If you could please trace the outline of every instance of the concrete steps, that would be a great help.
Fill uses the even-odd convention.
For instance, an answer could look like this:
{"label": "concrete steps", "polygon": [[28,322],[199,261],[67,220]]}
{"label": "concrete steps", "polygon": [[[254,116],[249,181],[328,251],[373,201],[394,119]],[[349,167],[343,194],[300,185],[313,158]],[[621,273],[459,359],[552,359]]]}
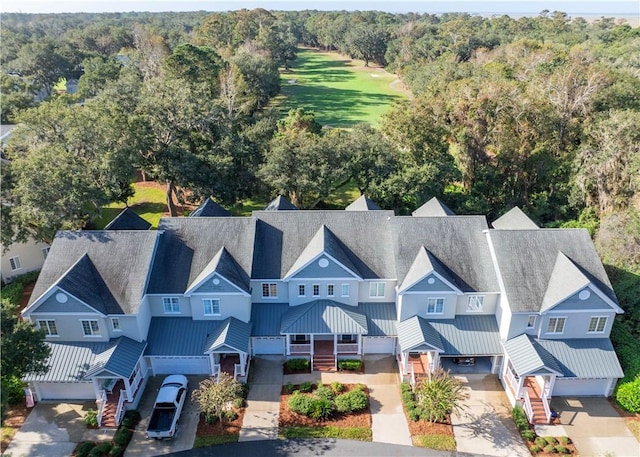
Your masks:
{"label": "concrete steps", "polygon": [[313,355],[313,371],[334,372],[336,371],[335,359],[335,355]]}

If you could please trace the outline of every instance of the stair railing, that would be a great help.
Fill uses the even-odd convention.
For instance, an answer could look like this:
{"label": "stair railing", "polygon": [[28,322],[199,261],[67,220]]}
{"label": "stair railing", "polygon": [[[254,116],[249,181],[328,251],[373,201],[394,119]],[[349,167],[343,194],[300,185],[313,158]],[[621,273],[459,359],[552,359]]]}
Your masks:
{"label": "stair railing", "polygon": [[124,404],[127,397],[127,393],[125,389],[121,389],[118,403],[115,416],[114,418],[117,426],[120,425],[121,422],[124,416],[125,411]]}
{"label": "stair railing", "polygon": [[98,401],[97,400],[98,405],[97,420],[98,426],[100,427],[102,423],[103,414],[105,405],[106,405],[107,399],[106,391],[103,389],[99,391],[100,397]]}
{"label": "stair railing", "polygon": [[522,390],[523,398],[524,401],[523,406],[528,419],[530,423],[533,423],[534,419],[534,414],[529,395],[528,390],[525,386]]}

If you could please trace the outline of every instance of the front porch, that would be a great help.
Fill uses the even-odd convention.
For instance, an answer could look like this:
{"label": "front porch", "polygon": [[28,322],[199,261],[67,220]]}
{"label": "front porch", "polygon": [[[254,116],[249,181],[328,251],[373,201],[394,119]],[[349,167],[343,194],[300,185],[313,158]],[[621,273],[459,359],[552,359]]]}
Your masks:
{"label": "front porch", "polygon": [[337,371],[337,361],[341,358],[362,358],[362,335],[340,335],[336,334],[332,335],[318,335],[311,334],[307,335],[289,335],[287,338],[287,358],[309,358],[312,367],[312,371]]}
{"label": "front porch", "polygon": [[214,353],[211,354],[212,360],[212,377],[216,377],[221,373],[226,373],[238,381],[243,383],[247,382],[249,371],[249,354],[240,351],[238,352]]}

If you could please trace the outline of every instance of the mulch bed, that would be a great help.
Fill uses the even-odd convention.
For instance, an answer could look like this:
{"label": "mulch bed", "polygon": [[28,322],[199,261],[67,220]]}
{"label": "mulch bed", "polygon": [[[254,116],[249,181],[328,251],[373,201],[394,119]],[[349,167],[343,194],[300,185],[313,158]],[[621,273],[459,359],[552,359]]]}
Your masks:
{"label": "mulch bed", "polygon": [[234,421],[225,421],[224,423],[218,422],[214,424],[208,424],[203,414],[201,414],[197,428],[196,436],[219,436],[239,434],[242,426],[243,419],[245,412],[245,408],[235,409],[238,416]]}
{"label": "mulch bed", "polygon": [[[337,414],[333,417],[327,420],[317,421],[306,416],[291,411],[288,406],[288,401],[291,395],[285,393],[283,388],[280,400],[279,427],[282,428],[293,426],[318,427],[329,426],[334,426],[344,428],[358,427],[371,428],[371,415],[369,406],[366,410],[350,414]],[[344,393],[356,388],[354,384],[344,384],[345,388]],[[365,387],[364,391],[369,395],[369,390]]]}
{"label": "mulch bed", "polygon": [[408,417],[406,409],[403,402],[403,411],[408,424],[411,437],[417,436],[430,435],[444,435],[453,437],[454,435],[453,428],[451,423],[450,416],[447,417],[447,421],[443,423],[434,423],[422,420],[417,421],[413,421]]}
{"label": "mulch bed", "polygon": [[[11,405],[6,408],[5,413],[5,418],[3,424],[3,428],[11,428],[17,430],[22,426],[31,410],[23,404]],[[3,439],[0,445],[0,452],[4,453],[10,442],[14,434],[11,434],[7,439]]]}
{"label": "mulch bed", "polygon": [[[537,453],[532,453],[533,456],[540,457],[557,457],[562,454],[556,453],[539,452]],[[577,449],[573,443],[565,445],[562,445],[565,447],[569,450],[571,455],[579,455]],[[535,445],[535,443],[525,441],[528,448],[531,452],[531,447]]]}

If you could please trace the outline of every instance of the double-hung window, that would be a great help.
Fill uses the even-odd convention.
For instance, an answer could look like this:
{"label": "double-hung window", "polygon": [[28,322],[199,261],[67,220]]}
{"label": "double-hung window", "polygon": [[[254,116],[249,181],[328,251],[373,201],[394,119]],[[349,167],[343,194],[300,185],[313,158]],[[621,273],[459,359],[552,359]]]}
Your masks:
{"label": "double-hung window", "polygon": [[442,314],[443,312],[444,302],[444,298],[428,298],[427,301],[427,314]]}
{"label": "double-hung window", "polygon": [[590,333],[603,333],[606,327],[607,319],[607,317],[592,317],[589,324],[588,331]]}
{"label": "double-hung window", "polygon": [[350,285],[348,284],[342,284],[341,287],[341,296],[344,297],[349,297],[350,293]]}
{"label": "double-hung window", "polygon": [[120,324],[119,318],[113,317],[115,318],[111,318],[111,322],[113,331],[120,331],[122,330]]}
{"label": "double-hung window", "polygon": [[334,285],[332,284],[328,284],[327,287],[327,296],[332,297],[334,296]]}
{"label": "double-hung window", "polygon": [[372,297],[384,297],[385,295],[385,283],[383,282],[371,282],[370,285],[370,292],[369,296]]}
{"label": "double-hung window", "polygon": [[100,329],[97,320],[82,320],[81,322],[84,336],[100,336]]}
{"label": "double-hung window", "polygon": [[301,297],[305,297],[305,286],[304,284],[300,284],[298,287],[298,296]]}
{"label": "double-hung window", "polygon": [[178,297],[164,297],[163,300],[164,314],[176,314],[180,313],[180,305]]}
{"label": "double-hung window", "polygon": [[22,269],[21,262],[19,256],[16,256],[9,259],[11,270],[13,271],[17,270]]}
{"label": "double-hung window", "polygon": [[313,295],[314,297],[318,297],[320,294],[320,285],[318,284],[314,284],[313,287]]}
{"label": "double-hung window", "polygon": [[554,333],[559,334],[563,333],[564,327],[566,321],[566,317],[551,317],[548,322],[547,333]]}
{"label": "double-hung window", "polygon": [[527,325],[527,329],[531,329],[535,327],[537,316],[535,315],[530,315],[528,316]]}
{"label": "double-hung window", "polygon": [[275,298],[278,296],[277,291],[277,284],[275,283],[262,283],[262,297],[265,298]]}
{"label": "double-hung window", "polygon": [[220,309],[220,299],[203,299],[204,315],[212,316],[216,316],[221,314]]}
{"label": "double-hung window", "polygon": [[39,328],[44,329],[46,333],[46,336],[58,336],[58,333],[56,325],[55,320],[39,320],[38,323]]}
{"label": "double-hung window", "polygon": [[472,295],[468,297],[467,312],[482,312],[483,308],[484,296],[474,295]]}

